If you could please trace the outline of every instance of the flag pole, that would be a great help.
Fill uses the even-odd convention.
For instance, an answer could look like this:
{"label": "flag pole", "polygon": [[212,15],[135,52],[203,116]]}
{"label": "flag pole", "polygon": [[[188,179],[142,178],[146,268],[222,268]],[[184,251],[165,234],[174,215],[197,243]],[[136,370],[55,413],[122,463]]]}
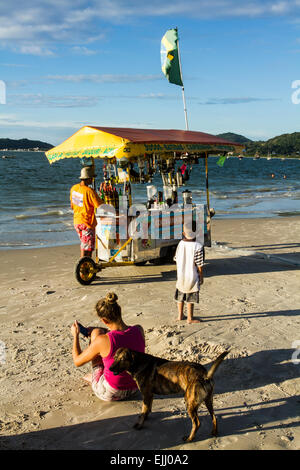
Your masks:
{"label": "flag pole", "polygon": [[[185,119],[186,126],[186,130],[189,130],[187,114],[186,103],[184,91],[184,86],[182,86],[182,93],[184,109]],[[178,52],[178,56],[180,72],[181,78],[183,83],[182,71],[180,54],[179,43],[179,39],[177,39]],[[178,31],[177,29],[176,27],[176,31]]]}

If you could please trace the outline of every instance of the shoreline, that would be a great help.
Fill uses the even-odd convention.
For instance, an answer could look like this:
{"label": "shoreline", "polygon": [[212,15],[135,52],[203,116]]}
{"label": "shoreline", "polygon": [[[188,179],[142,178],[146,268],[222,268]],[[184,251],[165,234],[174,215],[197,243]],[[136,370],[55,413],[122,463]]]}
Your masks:
{"label": "shoreline", "polygon": [[[213,219],[212,232],[213,246],[206,249],[206,260],[199,304],[195,305],[195,317],[203,319],[200,324],[189,325],[184,321],[178,323],[175,300],[176,266],[172,264],[106,268],[101,272],[90,286],[81,286],[75,279],[74,268],[79,256],[79,244],[57,247],[2,251],[0,306],[0,345],[6,346],[0,362],[0,449],[29,449],[134,450],[296,450],[300,439],[298,394],[300,386],[299,366],[292,362],[296,356],[300,317],[300,271],[290,260],[300,259],[300,217],[283,219]],[[142,324],[146,337],[146,352],[173,360],[195,360],[208,367],[220,352],[230,347],[230,353],[215,375],[214,405],[219,424],[219,437],[211,438],[211,420],[204,406],[199,407],[199,417],[202,423],[193,443],[182,443],[182,434],[189,432],[190,423],[182,396],[154,397],[152,415],[142,431],[131,429],[141,411],[141,397],[125,402],[108,403],[97,399],[81,378],[90,371],[89,364],[78,369],[73,366],[71,325],[76,318],[85,326],[98,324],[94,311],[95,302],[111,291],[117,293],[126,324]],[[83,349],[88,345],[80,340]]]}
{"label": "shoreline", "polygon": [[[256,223],[252,221],[259,221],[264,224],[273,221],[291,224],[293,220],[297,225],[300,221],[300,215],[297,214],[293,215],[287,215],[281,214],[276,216],[264,217],[217,217],[212,219],[212,241],[214,241],[214,226],[219,226],[223,224],[227,225],[231,223],[236,226],[236,224],[241,223],[247,223],[247,220],[251,224]],[[43,246],[6,246],[8,247],[0,246],[0,253],[7,251],[15,251],[26,250],[24,251],[33,250],[55,248],[59,248],[66,246],[75,246],[79,244],[79,240],[75,240],[74,242],[62,242],[58,244],[51,244]]]}

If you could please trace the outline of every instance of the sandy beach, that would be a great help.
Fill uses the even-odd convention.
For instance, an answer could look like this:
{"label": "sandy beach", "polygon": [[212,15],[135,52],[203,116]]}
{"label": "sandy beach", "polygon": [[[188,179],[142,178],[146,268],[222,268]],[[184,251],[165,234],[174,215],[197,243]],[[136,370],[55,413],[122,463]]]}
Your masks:
{"label": "sandy beach", "polygon": [[[0,449],[169,450],[299,450],[300,365],[293,360],[298,357],[295,342],[300,346],[300,217],[265,219],[241,219],[213,220],[212,230],[213,246],[206,249],[205,279],[202,287],[200,304],[195,307],[195,316],[202,319],[203,323],[190,325],[176,321],[176,304],[173,300],[176,277],[175,264],[117,267],[104,270],[90,286],[83,287],[75,280],[74,269],[79,256],[79,245],[51,248],[1,251],[0,336],[1,355],[0,360]],[[219,425],[219,437],[211,437],[211,420],[204,405],[199,410],[201,425],[194,442],[185,444],[181,437],[191,429],[182,396],[155,397],[153,411],[143,430],[137,431],[132,428],[141,409],[141,396],[127,402],[107,403],[99,400],[82,378],[90,369],[89,365],[76,369],[72,362],[70,326],[76,318],[84,325],[99,325],[94,310],[95,302],[109,291],[117,292],[126,324],[142,324],[146,334],[147,353],[171,359],[198,361],[207,366],[225,349],[230,348],[230,353],[215,375],[214,405]],[[88,344],[81,339],[82,348]]]}

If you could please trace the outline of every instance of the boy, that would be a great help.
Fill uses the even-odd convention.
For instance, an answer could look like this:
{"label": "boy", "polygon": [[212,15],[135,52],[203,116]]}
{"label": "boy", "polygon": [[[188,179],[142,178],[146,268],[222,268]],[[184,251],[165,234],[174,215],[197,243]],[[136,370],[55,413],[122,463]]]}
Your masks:
{"label": "boy", "polygon": [[179,243],[176,250],[175,259],[177,267],[177,279],[175,297],[178,309],[178,320],[182,320],[185,318],[183,314],[184,302],[187,302],[187,323],[198,323],[202,320],[193,319],[194,307],[194,303],[199,303],[199,297],[200,285],[203,284],[203,247],[200,243],[196,241],[194,232],[185,226],[183,230],[183,238]]}

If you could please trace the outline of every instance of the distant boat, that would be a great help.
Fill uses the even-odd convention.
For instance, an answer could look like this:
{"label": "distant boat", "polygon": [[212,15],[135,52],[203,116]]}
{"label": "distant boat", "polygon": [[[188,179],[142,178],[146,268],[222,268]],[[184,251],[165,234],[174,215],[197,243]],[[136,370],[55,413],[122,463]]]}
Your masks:
{"label": "distant boat", "polygon": [[11,155],[4,155],[3,154],[2,159],[12,159],[17,158],[15,156]]}
{"label": "distant boat", "polygon": [[255,154],[254,160],[260,159],[260,158],[259,154]]}
{"label": "distant boat", "polygon": [[244,158],[242,157],[244,156],[240,155],[238,156],[239,160],[242,160]]}

